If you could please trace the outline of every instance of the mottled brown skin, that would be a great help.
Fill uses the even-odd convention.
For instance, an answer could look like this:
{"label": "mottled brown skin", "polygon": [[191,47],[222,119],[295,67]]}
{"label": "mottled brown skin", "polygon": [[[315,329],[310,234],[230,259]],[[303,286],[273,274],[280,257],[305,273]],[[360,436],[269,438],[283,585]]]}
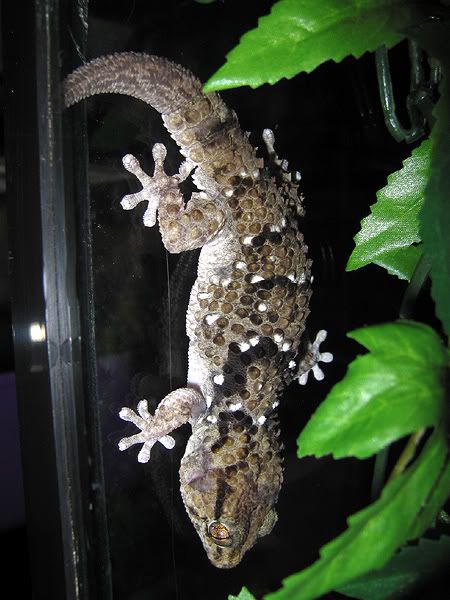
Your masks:
{"label": "mottled brown skin", "polygon": [[[162,170],[163,154],[155,156],[156,167],[153,179],[158,204],[146,223],[152,225],[157,211],[161,235],[166,248],[173,253],[202,246],[197,280],[193,288],[187,316],[187,330],[190,340],[189,372],[187,388],[195,399],[187,405],[194,407],[188,417],[193,429],[180,469],[181,491],[186,508],[212,563],[219,567],[234,567],[258,538],[270,531],[276,520],[275,506],[282,481],[279,435],[275,409],[282,390],[297,375],[294,366],[309,309],[310,289],[310,262],[297,222],[303,211],[297,189],[269,146],[269,159],[264,165],[240,128],[235,115],[216,94],[203,95],[199,81],[187,71],[163,59],[130,53],[98,59],[76,71],[65,82],[66,106],[97,93],[122,93],[140,98],[161,112],[165,124],[183,154],[195,167],[193,178],[200,192],[193,195],[185,208],[175,177],[167,177]],[[155,427],[165,437],[171,429],[163,426],[171,419],[149,416],[144,406],[141,420],[132,410],[124,409],[122,416],[138,425],[143,433],[121,441],[121,449],[137,442],[156,441]],[[136,194],[124,199],[128,209],[143,198]],[[146,174],[137,174],[146,190]],[[150,448],[141,459],[148,460]]]}
{"label": "mottled brown skin", "polygon": [[[219,412],[217,424],[213,426],[207,423],[199,427],[189,441],[186,454],[181,463],[180,474],[182,496],[189,515],[202,541],[211,563],[220,567],[232,567],[238,564],[247,550],[253,545],[258,538],[270,532],[277,518],[274,508],[283,479],[280,455],[279,431],[275,420],[269,419],[263,427],[251,423],[251,417],[244,411],[233,412],[224,410]],[[222,539],[214,532],[214,524],[223,524],[225,528]]]}

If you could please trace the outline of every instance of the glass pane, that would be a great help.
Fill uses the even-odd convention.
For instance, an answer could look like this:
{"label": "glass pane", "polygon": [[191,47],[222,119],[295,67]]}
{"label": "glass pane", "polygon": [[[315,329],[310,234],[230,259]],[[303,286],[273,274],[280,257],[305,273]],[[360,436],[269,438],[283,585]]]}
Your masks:
{"label": "glass pane", "polygon": [[[314,264],[314,291],[307,328],[312,339],[320,328],[330,332],[325,348],[337,356],[323,384],[310,380],[307,387],[290,386],[280,406],[281,436],[285,446],[285,479],[277,507],[279,520],[272,533],[260,539],[238,567],[222,571],[211,565],[182,503],[178,471],[190,430],[187,424],[174,432],[175,448],[171,451],[156,443],[149,464],[138,464],[136,446],[121,454],[116,446],[121,438],[136,432],[135,427],[118,419],[121,407],[135,408],[141,399],[148,399],[151,414],[165,394],[186,384],[188,341],[185,331],[187,304],[196,274],[198,251],[170,255],[164,248],[158,228],[142,226],[143,206],[126,213],[119,204],[124,195],[140,190],[137,180],[122,167],[121,158],[131,152],[148,174],[153,172],[152,146],[159,141],[167,146],[166,172],[176,174],[182,158],[156,112],[138,100],[118,95],[97,96],[87,101],[87,117],[92,248],[95,358],[96,396],[90,396],[98,415],[106,507],[106,523],[114,598],[224,598],[246,585],[258,596],[278,587],[282,578],[314,561],[319,547],[344,528],[346,516],[368,503],[370,477],[367,462],[296,459],[296,438],[323,396],[342,375],[356,348],[344,339],[347,331],[363,323],[370,304],[378,310],[379,320],[396,318],[395,307],[382,303],[384,285],[389,278],[380,270],[369,275],[379,283],[370,299],[361,295],[368,276],[364,272],[349,282],[342,275],[362,213],[354,210],[354,197],[366,208],[390,171],[398,164],[398,148],[383,127],[371,57],[345,61],[342,65],[326,64],[312,74],[255,90],[242,88],[222,94],[229,106],[236,109],[243,129],[252,131],[251,142],[262,147],[261,131],[268,126],[275,131],[277,152],[301,172],[307,215],[302,225]],[[87,59],[128,49],[163,56],[188,68],[204,82],[220,66],[241,35],[256,24],[257,16],[268,13],[272,2],[169,2],[152,4],[142,1],[112,3],[93,0],[89,3]],[[373,158],[368,149],[375,147],[383,153],[383,165]],[[192,182],[182,185],[187,198],[192,189]],[[388,280],[397,295],[396,281]]]}

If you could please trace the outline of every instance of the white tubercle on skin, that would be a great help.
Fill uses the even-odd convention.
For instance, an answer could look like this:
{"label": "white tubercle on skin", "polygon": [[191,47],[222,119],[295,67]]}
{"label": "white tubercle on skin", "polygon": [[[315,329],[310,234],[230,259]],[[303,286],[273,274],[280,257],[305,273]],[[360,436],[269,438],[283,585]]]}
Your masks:
{"label": "white tubercle on skin", "polygon": [[206,315],[205,320],[208,325],[211,325],[221,317],[220,313],[214,313]]}
{"label": "white tubercle on skin", "polygon": [[264,278],[258,275],[253,275],[250,280],[251,283],[256,283],[264,280]]}
{"label": "white tubercle on skin", "polygon": [[214,384],[215,383],[218,385],[222,385],[224,382],[224,376],[221,374],[219,374],[213,377]]}

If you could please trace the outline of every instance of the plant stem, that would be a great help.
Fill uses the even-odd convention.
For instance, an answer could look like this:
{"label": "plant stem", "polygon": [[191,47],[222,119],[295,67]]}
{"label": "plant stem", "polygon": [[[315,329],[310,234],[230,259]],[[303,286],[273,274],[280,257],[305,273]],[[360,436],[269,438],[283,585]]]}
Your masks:
{"label": "plant stem", "polygon": [[411,435],[407,443],[395,465],[386,483],[386,485],[401,474],[405,469],[414,456],[415,452],[417,446],[424,434],[426,428],[422,428],[417,431]]}
{"label": "plant stem", "polygon": [[399,313],[399,317],[402,319],[409,319],[413,318],[414,311],[417,298],[427,279],[431,268],[431,261],[429,257],[422,255],[418,262],[404,295],[402,301]]}
{"label": "plant stem", "polygon": [[380,495],[382,489],[384,485],[385,474],[386,472],[386,467],[388,459],[389,447],[384,447],[376,456],[372,481],[371,490],[371,498],[372,502],[376,500]]}
{"label": "plant stem", "polygon": [[[423,287],[429,274],[431,266],[431,261],[427,256],[422,255],[419,260],[403,297],[399,313],[399,319],[412,319],[414,314],[415,306],[417,298]],[[377,454],[375,461],[374,471],[371,488],[371,495],[372,501],[379,497],[383,486],[386,468],[388,459],[389,447],[386,447]],[[403,471],[410,459],[409,457],[405,465],[399,465],[400,461],[405,453],[410,450],[407,444],[389,479],[396,476]],[[417,444],[421,436],[414,442]],[[398,473],[397,466],[401,469]],[[413,444],[412,452],[415,446]]]}

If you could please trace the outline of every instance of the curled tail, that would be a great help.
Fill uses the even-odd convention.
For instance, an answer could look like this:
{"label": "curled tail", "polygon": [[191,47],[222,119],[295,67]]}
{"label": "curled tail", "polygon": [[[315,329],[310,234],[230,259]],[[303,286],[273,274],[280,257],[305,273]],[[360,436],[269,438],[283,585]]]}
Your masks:
{"label": "curled tail", "polygon": [[105,93],[114,93],[132,96],[145,102],[153,107],[162,114],[171,113],[181,108],[202,94],[200,81],[187,70],[161,57],[130,52],[124,52],[98,58],[78,68],[65,79],[63,85],[65,106],[69,107],[83,99],[95,95]]}
{"label": "curled tail", "polygon": [[[78,68],[65,79],[63,84],[64,100],[67,107],[93,95],[108,93],[122,94],[142,100],[161,113],[166,127],[184,155],[200,168],[197,172],[197,179],[203,172],[220,186],[231,185],[236,174],[251,174],[258,176],[261,164],[255,157],[255,152],[240,129],[235,113],[229,109],[216,93],[204,94],[199,80],[188,70],[161,57],[130,52],[124,52],[98,58]],[[198,179],[199,189],[205,189]]]}

